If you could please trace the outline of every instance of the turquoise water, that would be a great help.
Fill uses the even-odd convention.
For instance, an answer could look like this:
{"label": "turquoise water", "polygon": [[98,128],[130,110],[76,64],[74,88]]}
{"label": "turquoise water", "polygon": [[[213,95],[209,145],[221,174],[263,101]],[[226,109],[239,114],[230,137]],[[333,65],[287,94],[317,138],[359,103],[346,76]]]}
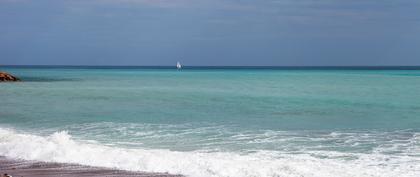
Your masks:
{"label": "turquoise water", "polygon": [[183,174],[187,176],[420,176],[420,70],[327,70],[235,69],[187,69],[179,71],[172,69],[118,68],[111,69],[87,68],[5,68],[0,68],[21,77],[25,82],[0,84],[0,155],[31,160],[78,163],[88,165],[111,167],[130,170],[165,172]]}

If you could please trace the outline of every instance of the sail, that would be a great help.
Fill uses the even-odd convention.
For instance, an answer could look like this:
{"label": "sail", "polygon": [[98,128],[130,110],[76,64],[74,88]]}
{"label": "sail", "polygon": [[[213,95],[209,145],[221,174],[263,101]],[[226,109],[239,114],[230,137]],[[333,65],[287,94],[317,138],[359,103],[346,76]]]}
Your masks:
{"label": "sail", "polygon": [[181,62],[177,62],[177,63],[176,65],[177,69],[181,69],[182,67],[180,63]]}

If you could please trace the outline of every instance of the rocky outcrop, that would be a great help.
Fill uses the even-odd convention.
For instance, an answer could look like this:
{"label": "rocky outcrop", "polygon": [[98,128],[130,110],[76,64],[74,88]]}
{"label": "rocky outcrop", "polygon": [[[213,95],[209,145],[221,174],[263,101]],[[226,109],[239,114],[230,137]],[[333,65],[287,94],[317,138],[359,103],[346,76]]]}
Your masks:
{"label": "rocky outcrop", "polygon": [[0,82],[11,81],[19,81],[20,79],[12,75],[5,72],[1,72],[0,70]]}

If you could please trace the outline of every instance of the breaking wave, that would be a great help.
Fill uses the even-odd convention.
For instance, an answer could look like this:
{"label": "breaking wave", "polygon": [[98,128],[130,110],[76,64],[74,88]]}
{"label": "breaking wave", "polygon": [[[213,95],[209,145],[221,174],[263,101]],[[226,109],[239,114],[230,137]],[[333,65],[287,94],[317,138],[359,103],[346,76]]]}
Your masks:
{"label": "breaking wave", "polygon": [[[409,177],[420,176],[420,158],[417,148],[410,149],[415,152],[407,154],[398,154],[373,152],[367,153],[356,153],[332,151],[310,151],[303,153],[289,153],[282,151],[259,150],[247,153],[230,151],[174,151],[162,149],[132,148],[126,148],[104,145],[99,143],[75,140],[65,131],[59,131],[47,136],[42,136],[17,132],[11,129],[0,128],[0,155],[12,158],[50,162],[73,163],[84,165],[115,168],[125,170],[151,172],[165,172],[195,177],[304,177],[380,177]],[[411,141],[418,144],[420,137],[416,134]]]}

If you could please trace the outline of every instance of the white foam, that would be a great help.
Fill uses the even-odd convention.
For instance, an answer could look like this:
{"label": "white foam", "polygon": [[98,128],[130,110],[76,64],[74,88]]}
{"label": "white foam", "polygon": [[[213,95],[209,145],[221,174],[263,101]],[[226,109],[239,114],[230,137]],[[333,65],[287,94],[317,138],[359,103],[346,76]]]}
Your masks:
{"label": "white foam", "polygon": [[[163,150],[134,149],[111,147],[99,144],[94,144],[72,140],[71,136],[65,131],[56,133],[45,137],[22,133],[0,128],[0,154],[7,157],[51,162],[76,163],[86,165],[117,168],[119,169],[152,172],[168,172],[174,174],[181,174],[194,177],[396,177],[420,177],[420,156],[396,156],[380,154],[345,154],[337,152],[312,152],[305,154],[283,154],[277,151],[261,151],[250,154],[243,154],[232,152],[182,152]],[[350,161],[339,157],[347,155],[359,157]],[[325,158],[317,157],[310,154],[334,156],[338,158]]]}

